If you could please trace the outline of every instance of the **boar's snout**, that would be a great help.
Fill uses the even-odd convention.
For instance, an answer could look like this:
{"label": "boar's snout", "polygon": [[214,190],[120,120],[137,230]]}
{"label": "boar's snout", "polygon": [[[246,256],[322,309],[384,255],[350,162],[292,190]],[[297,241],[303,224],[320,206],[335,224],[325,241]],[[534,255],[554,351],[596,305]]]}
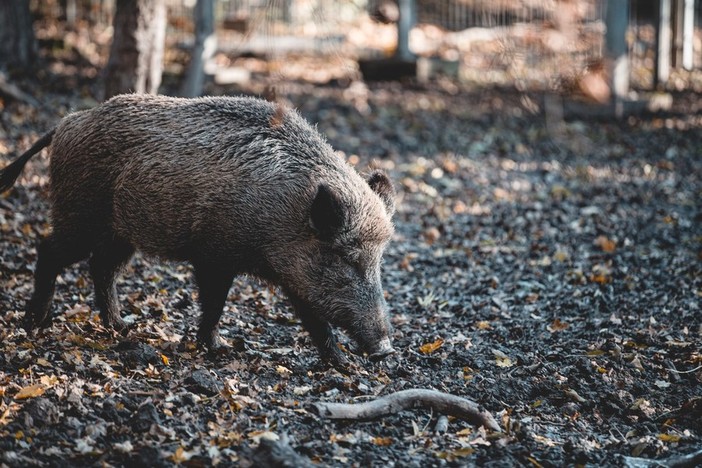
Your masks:
{"label": "boar's snout", "polygon": [[367,317],[360,330],[355,330],[354,337],[370,360],[375,361],[379,361],[396,352],[391,343],[392,326],[390,324],[386,306],[382,300],[382,305],[376,309],[371,317]]}
{"label": "boar's snout", "polygon": [[390,339],[391,338],[385,337],[377,343],[377,345],[369,349],[369,359],[372,361],[380,361],[390,355],[395,353],[396,351],[392,346]]}

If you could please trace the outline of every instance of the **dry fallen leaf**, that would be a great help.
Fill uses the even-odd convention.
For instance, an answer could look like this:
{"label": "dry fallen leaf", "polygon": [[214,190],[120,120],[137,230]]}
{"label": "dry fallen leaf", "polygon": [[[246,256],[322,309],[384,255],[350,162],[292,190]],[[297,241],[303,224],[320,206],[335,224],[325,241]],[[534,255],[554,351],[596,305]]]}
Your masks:
{"label": "dry fallen leaf", "polygon": [[258,443],[263,439],[275,441],[279,440],[280,438],[277,434],[271,431],[257,430],[258,431],[253,431],[247,434],[248,438]]}
{"label": "dry fallen leaf", "polygon": [[19,390],[17,394],[13,397],[17,400],[19,400],[37,397],[43,395],[46,389],[44,385],[40,384],[35,384],[26,386]]}
{"label": "dry fallen leaf", "polygon": [[609,277],[602,274],[592,274],[590,277],[590,281],[600,284],[606,284],[610,282],[610,278]]}
{"label": "dry fallen leaf", "polygon": [[553,198],[557,200],[563,200],[571,196],[571,191],[567,188],[561,185],[554,185],[551,189],[550,193]]}
{"label": "dry fallen leaf", "polygon": [[553,255],[553,259],[561,263],[567,261],[569,258],[569,254],[566,252],[561,250],[557,250]]}
{"label": "dry fallen leaf", "polygon": [[348,444],[354,444],[358,443],[358,438],[352,433],[348,433],[344,434],[331,434],[329,440],[334,443],[342,442]]}
{"label": "dry fallen leaf", "polygon": [[425,345],[420,346],[419,350],[424,354],[430,354],[434,352],[438,349],[443,345],[444,341],[441,337],[433,342],[424,344]]}
{"label": "dry fallen leaf", "polygon": [[613,253],[616,249],[616,243],[604,235],[600,235],[594,240],[594,245],[600,248],[604,252],[609,253]]}
{"label": "dry fallen leaf", "polygon": [[499,367],[510,367],[514,365],[514,364],[511,360],[507,355],[500,351],[495,349],[493,352],[494,356],[495,354],[496,364]]}
{"label": "dry fallen leaf", "polygon": [[667,388],[671,385],[669,382],[661,380],[656,380],[654,383],[657,387],[663,389],[663,388]]}
{"label": "dry fallen leaf", "polygon": [[569,324],[566,322],[562,322],[560,319],[556,318],[551,324],[547,326],[547,330],[552,333],[564,330],[568,328]]}
{"label": "dry fallen leaf", "polygon": [[126,441],[122,443],[118,443],[118,442],[114,443],[113,446],[117,451],[123,453],[127,453],[131,452],[134,448],[131,442],[132,441],[127,440]]}
{"label": "dry fallen leaf", "polygon": [[582,403],[586,402],[587,400],[579,395],[575,390],[571,389],[567,389],[566,391],[565,389],[565,395],[568,396],[571,400]]}
{"label": "dry fallen leaf", "polygon": [[170,457],[173,462],[177,464],[180,464],[188,460],[192,457],[192,453],[187,452],[182,446],[179,446],[174,453]]}
{"label": "dry fallen leaf", "polygon": [[553,440],[547,437],[536,434],[533,434],[532,436],[534,440],[540,443],[549,447],[554,447],[556,444]]}
{"label": "dry fallen leaf", "polygon": [[431,245],[438,240],[441,236],[441,234],[439,230],[435,227],[429,227],[423,234],[425,240],[427,244]]}
{"label": "dry fallen leaf", "polygon": [[379,446],[388,446],[392,444],[394,440],[390,437],[372,437],[371,440],[372,443]]}
{"label": "dry fallen leaf", "polygon": [[443,459],[449,462],[455,462],[458,458],[462,458],[470,455],[475,452],[475,449],[467,447],[462,448],[450,451],[444,451],[436,452],[436,456],[441,459]]}
{"label": "dry fallen leaf", "polygon": [[610,264],[600,264],[593,265],[591,274],[589,278],[591,281],[600,284],[606,284],[611,282],[612,269]]}
{"label": "dry fallen leaf", "polygon": [[665,442],[672,443],[676,443],[680,441],[681,440],[681,436],[672,434],[658,434],[657,438],[662,441]]}
{"label": "dry fallen leaf", "polygon": [[40,384],[46,388],[47,388],[51,387],[57,384],[59,380],[55,375],[53,375],[49,376],[45,375],[40,377]]}

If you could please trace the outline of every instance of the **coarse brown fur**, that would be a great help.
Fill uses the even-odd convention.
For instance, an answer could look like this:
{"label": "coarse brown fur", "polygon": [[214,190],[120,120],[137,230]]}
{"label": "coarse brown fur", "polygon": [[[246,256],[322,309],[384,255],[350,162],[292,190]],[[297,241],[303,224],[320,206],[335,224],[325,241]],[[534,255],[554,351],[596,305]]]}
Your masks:
{"label": "coarse brown fur", "polygon": [[[35,291],[26,309],[25,328],[30,329],[50,322],[49,310],[56,276],[66,266],[89,257],[97,305],[104,323],[119,329],[125,327],[118,313],[115,285],[115,276],[136,250],[155,257],[192,262],[203,312],[198,338],[204,345],[213,346],[217,339],[217,326],[233,277],[246,272],[282,287],[324,358],[343,362],[330,324],[344,328],[368,353],[391,351],[388,340],[390,331],[380,278],[381,255],[393,232],[394,189],[385,175],[376,171],[365,182],[295,110],[282,111],[273,104],[259,99],[218,97],[190,99],[143,95],[120,95],[90,110],[66,116],[41,144],[53,146],[50,167],[52,233],[40,244],[35,275]],[[41,149],[38,144],[0,174],[4,189],[9,188],[30,156]]]}

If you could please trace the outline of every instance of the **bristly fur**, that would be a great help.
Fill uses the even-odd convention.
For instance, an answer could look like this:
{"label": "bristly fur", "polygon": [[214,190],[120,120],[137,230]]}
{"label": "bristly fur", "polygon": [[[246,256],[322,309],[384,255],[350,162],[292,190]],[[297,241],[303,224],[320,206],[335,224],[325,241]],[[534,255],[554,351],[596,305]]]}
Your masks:
{"label": "bristly fur", "polygon": [[236,274],[251,274],[280,286],[288,293],[304,325],[324,356],[333,360],[338,353],[329,323],[348,329],[369,352],[390,333],[380,277],[381,255],[393,232],[394,191],[385,174],[373,172],[369,184],[329,146],[321,135],[295,111],[261,99],[221,97],[190,99],[143,95],[119,95],[93,109],[65,116],[58,127],[2,172],[3,183],[10,185],[31,155],[53,140],[50,165],[52,234],[41,244],[35,277],[35,292],[28,305],[25,326],[31,328],[47,322],[55,275],[65,266],[89,257],[101,317],[109,326],[122,327],[114,284],[117,273],[136,249],[153,256],[193,263],[203,314],[198,338],[206,345],[212,345],[229,286]]}

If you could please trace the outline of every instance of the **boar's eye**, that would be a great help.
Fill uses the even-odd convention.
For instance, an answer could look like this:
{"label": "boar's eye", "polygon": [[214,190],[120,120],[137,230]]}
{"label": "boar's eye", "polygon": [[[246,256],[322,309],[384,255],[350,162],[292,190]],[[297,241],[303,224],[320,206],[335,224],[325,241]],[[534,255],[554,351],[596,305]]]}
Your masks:
{"label": "boar's eye", "polygon": [[335,248],[337,249],[332,249],[332,253],[335,259],[340,263],[345,265],[351,269],[356,273],[362,276],[363,274],[363,267],[360,261],[359,256],[348,252],[341,249]]}

